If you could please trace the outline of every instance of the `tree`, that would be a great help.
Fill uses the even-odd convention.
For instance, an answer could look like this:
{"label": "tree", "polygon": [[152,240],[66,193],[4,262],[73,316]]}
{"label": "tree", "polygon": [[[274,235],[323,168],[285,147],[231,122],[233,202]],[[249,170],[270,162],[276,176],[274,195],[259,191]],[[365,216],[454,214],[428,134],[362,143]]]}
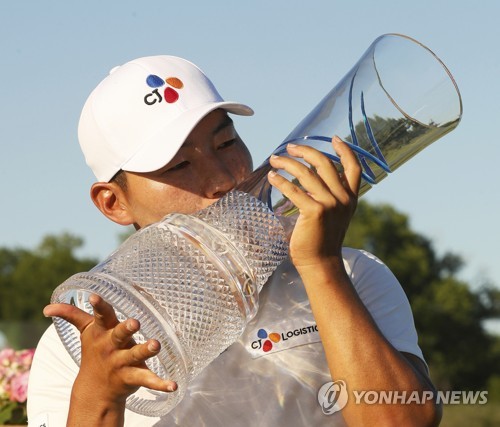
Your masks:
{"label": "tree", "polygon": [[50,302],[51,294],[56,287],[76,272],[87,271],[96,264],[96,260],[87,258],[79,259],[75,254],[75,250],[82,246],[84,240],[66,233],[56,236],[46,236],[39,246],[33,250],[0,248],[0,319],[4,324],[3,330],[8,333],[10,342],[20,347],[32,345],[33,337],[39,335],[51,321],[44,318],[42,311],[43,307]]}
{"label": "tree", "polygon": [[477,291],[473,291],[470,286],[456,277],[463,265],[462,259],[454,253],[447,253],[442,256],[437,255],[429,239],[411,230],[408,217],[388,205],[373,205],[361,200],[345,241],[346,245],[367,250],[382,259],[398,278],[409,299],[413,311],[420,344],[431,370],[434,379],[440,389],[484,389],[490,377],[500,374],[500,346],[498,337],[489,335],[483,327],[483,320],[500,316],[500,291],[491,284],[485,285]]}

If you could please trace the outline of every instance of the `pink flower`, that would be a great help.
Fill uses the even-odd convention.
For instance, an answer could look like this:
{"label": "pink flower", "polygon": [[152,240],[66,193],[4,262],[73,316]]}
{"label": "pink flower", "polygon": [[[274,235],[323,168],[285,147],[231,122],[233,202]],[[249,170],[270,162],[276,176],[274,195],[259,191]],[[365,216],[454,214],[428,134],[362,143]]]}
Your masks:
{"label": "pink flower", "polygon": [[7,348],[0,351],[0,365],[7,366],[14,360],[16,351],[10,348]]}
{"label": "pink flower", "polygon": [[19,364],[23,366],[25,369],[29,369],[31,366],[35,350],[36,349],[24,349],[26,350],[19,351],[17,354],[18,359],[17,359]]}
{"label": "pink flower", "polygon": [[10,384],[10,401],[16,401],[23,404],[27,399],[27,392],[29,375],[29,371],[26,371],[14,376]]}

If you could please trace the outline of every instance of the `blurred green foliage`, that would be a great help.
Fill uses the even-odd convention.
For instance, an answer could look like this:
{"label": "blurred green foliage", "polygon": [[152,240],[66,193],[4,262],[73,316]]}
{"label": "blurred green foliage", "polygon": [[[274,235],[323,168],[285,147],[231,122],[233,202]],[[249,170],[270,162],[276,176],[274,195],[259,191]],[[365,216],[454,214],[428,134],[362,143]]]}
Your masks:
{"label": "blurred green foliage", "polygon": [[83,245],[83,239],[65,233],[57,236],[46,236],[35,250],[0,248],[0,330],[5,334],[10,345],[16,348],[33,347],[51,320],[46,318],[42,314],[43,307],[49,303],[52,292],[58,285],[76,272],[87,271],[97,263],[96,259],[78,258],[75,251]]}

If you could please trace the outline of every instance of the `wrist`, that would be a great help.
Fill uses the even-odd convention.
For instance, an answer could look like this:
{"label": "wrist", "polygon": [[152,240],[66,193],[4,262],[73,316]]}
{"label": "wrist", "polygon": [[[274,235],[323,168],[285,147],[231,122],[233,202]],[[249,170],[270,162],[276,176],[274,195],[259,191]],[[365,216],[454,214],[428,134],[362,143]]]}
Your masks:
{"label": "wrist", "polygon": [[306,260],[298,260],[292,259],[293,264],[299,273],[315,272],[318,273],[325,272],[329,274],[334,273],[345,272],[345,267],[343,258],[341,254],[337,255],[323,256],[314,257]]}
{"label": "wrist", "polygon": [[68,426],[73,425],[82,425],[82,421],[89,426],[118,426],[123,425],[126,398],[119,398],[112,396],[106,391],[106,387],[102,387],[102,384],[96,387],[82,381],[77,376],[71,392],[71,397],[70,410],[68,418]]}
{"label": "wrist", "polygon": [[323,289],[326,286],[335,288],[347,286],[351,287],[352,285],[343,260],[342,256],[330,256],[316,259],[315,261],[301,264],[294,264],[297,271],[301,277],[302,281],[307,288],[317,288],[318,286]]}

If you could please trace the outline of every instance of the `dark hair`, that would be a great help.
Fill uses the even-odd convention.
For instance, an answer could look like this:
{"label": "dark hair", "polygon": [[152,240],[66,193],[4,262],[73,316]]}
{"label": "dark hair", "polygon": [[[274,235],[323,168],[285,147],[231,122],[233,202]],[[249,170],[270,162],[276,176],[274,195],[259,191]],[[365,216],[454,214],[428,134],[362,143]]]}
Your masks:
{"label": "dark hair", "polygon": [[127,190],[127,179],[126,175],[123,170],[119,170],[113,177],[110,181],[116,183],[125,193]]}

